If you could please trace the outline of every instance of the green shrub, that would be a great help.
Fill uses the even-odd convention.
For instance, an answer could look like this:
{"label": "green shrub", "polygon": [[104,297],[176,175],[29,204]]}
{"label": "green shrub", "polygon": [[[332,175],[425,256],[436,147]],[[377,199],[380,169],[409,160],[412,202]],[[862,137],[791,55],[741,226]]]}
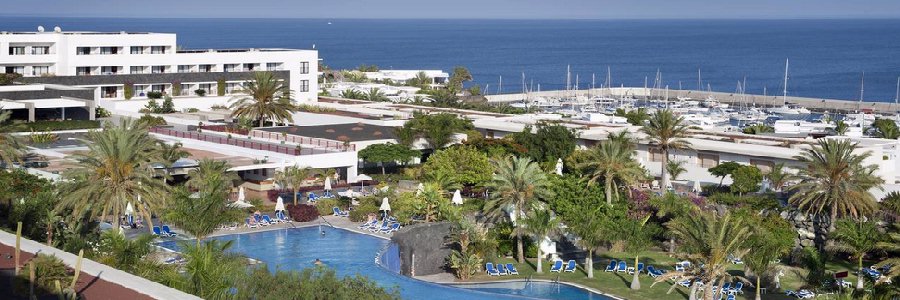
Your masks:
{"label": "green shrub", "polygon": [[110,117],[111,115],[111,113],[107,110],[102,107],[96,107],[95,110],[95,117],[99,118],[103,118]]}
{"label": "green shrub", "polygon": [[134,95],[134,88],[133,83],[129,82],[126,82],[124,85],[124,97],[126,100],[130,100]]}
{"label": "green shrub", "polygon": [[199,109],[197,108],[189,108],[185,109],[185,112],[190,113],[194,113],[199,112]]}
{"label": "green shrub", "polygon": [[17,294],[24,295],[28,295],[30,266],[33,265],[35,269],[35,294],[42,295],[50,294],[56,291],[55,281],[59,281],[63,284],[70,282],[72,277],[68,274],[67,267],[60,259],[52,255],[38,254],[27,263],[16,278],[15,290]]}
{"label": "green shrub", "polygon": [[90,129],[100,128],[101,124],[101,121],[83,120],[73,120],[53,121],[46,120],[23,124],[20,126],[7,126],[4,132],[41,132],[65,130]]}
{"label": "green shrub", "polygon": [[203,97],[206,95],[207,91],[203,89],[198,89],[193,92],[198,96]]}
{"label": "green shrub", "polygon": [[715,203],[724,205],[740,207],[745,206],[758,210],[761,209],[777,209],[781,207],[780,204],[773,193],[740,195],[729,193],[716,193],[709,196],[708,200]]}
{"label": "green shrub", "polygon": [[147,98],[152,99],[158,99],[162,98],[163,95],[162,92],[154,91],[152,91],[147,93]]}
{"label": "green shrub", "polygon": [[32,144],[45,144],[54,142],[58,140],[58,136],[50,132],[34,132],[28,136]]}
{"label": "green shrub", "polygon": [[367,217],[369,213],[375,213],[377,214],[379,210],[378,206],[370,202],[365,202],[367,203],[362,203],[358,206],[351,210],[349,216],[350,221],[355,222],[363,222],[368,220]]}
{"label": "green shrub", "polygon": [[224,96],[226,93],[226,82],[224,78],[221,78],[217,80],[217,92],[218,96]]}
{"label": "green shrub", "polygon": [[224,105],[217,104],[210,106],[211,111],[212,110],[227,110],[228,108],[228,107]]}
{"label": "green shrub", "polygon": [[339,206],[338,200],[334,199],[323,199],[316,201],[315,206],[318,211],[319,215],[326,216],[333,214],[333,207]]}
{"label": "green shrub", "polygon": [[173,94],[173,95],[180,96],[182,91],[182,86],[180,82],[176,81],[171,83]]}
{"label": "green shrub", "polygon": [[147,123],[150,127],[162,126],[167,125],[167,122],[162,117],[145,114],[137,121],[139,122],[143,122]]}

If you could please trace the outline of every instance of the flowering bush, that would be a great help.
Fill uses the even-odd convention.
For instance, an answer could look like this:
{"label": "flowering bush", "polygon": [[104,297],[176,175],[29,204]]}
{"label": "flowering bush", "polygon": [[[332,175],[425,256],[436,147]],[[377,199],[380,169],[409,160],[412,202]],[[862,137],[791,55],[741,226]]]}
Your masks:
{"label": "flowering bush", "polygon": [[286,208],[290,216],[294,221],[303,222],[309,222],[318,219],[319,215],[318,211],[315,206],[302,204],[300,205],[287,205]]}

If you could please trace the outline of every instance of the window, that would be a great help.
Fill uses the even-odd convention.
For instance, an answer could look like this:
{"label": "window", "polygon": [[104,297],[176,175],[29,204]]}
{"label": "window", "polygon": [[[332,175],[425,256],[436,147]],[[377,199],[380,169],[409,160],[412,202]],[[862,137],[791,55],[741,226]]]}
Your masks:
{"label": "window", "polygon": [[79,75],[91,75],[91,67],[76,67],[76,74]]}
{"label": "window", "polygon": [[274,71],[281,70],[281,64],[279,63],[267,63],[267,71]]}
{"label": "window", "polygon": [[25,47],[19,46],[15,47],[9,47],[9,55],[24,55],[25,53]]}
{"label": "window", "polygon": [[5,73],[9,74],[11,73],[24,74],[24,66],[9,66],[5,68]]}
{"label": "window", "polygon": [[226,94],[231,94],[240,89],[241,87],[240,83],[226,83]]}
{"label": "window", "polygon": [[212,94],[214,84],[199,84],[199,85],[198,89],[203,90],[205,90],[207,95]]}
{"label": "window", "polygon": [[151,87],[151,91],[156,92],[162,93],[165,92],[165,85],[158,84],[156,85],[152,85]]}
{"label": "window", "polygon": [[764,160],[750,159],[750,164],[759,168],[762,173],[767,173],[771,171],[774,167],[774,163],[771,161]]}
{"label": "window", "polygon": [[719,163],[719,156],[714,154],[700,153],[698,153],[698,157],[697,155],[699,165],[703,168],[711,168],[717,166]]}
{"label": "window", "polygon": [[41,76],[47,74],[49,74],[49,66],[33,66],[32,69],[32,76]]}
{"label": "window", "polygon": [[143,54],[144,50],[144,47],[140,46],[131,46],[130,49],[130,53],[133,54]]}
{"label": "window", "polygon": [[309,74],[309,62],[301,62],[300,65],[300,73],[303,74]]}
{"label": "window", "polygon": [[309,80],[301,80],[300,83],[300,92],[309,92]]}
{"label": "window", "polygon": [[139,97],[145,97],[146,95],[146,91],[148,87],[147,85],[135,85],[133,86],[134,94],[135,95]]}
{"label": "window", "polygon": [[130,74],[141,74],[145,73],[146,67],[144,66],[131,66],[130,69]]}
{"label": "window", "polygon": [[101,87],[101,97],[104,98],[116,98],[118,93],[118,88],[114,86],[111,86],[107,87]]}
{"label": "window", "polygon": [[151,46],[151,54],[165,54],[166,50],[166,47],[164,46]]}
{"label": "window", "polygon": [[258,64],[257,64],[248,63],[244,64],[244,71],[255,71],[257,67],[258,69]]}
{"label": "window", "polygon": [[100,47],[100,54],[107,55],[118,54],[118,47]]}
{"label": "window", "polygon": [[193,94],[194,89],[194,85],[192,84],[181,84],[180,96],[188,96]]}
{"label": "window", "polygon": [[76,55],[90,55],[91,53],[91,48],[89,47],[77,47],[76,50]]}
{"label": "window", "polygon": [[118,66],[105,66],[101,67],[101,74],[106,75],[113,75],[118,73],[120,69]]}
{"label": "window", "polygon": [[662,161],[664,154],[662,150],[658,148],[650,148],[649,151],[650,161],[653,162],[662,162]]}
{"label": "window", "polygon": [[190,65],[178,65],[178,73],[187,73],[191,72],[192,66]]}
{"label": "window", "polygon": [[154,74],[165,73],[165,66],[152,66],[151,70],[151,74],[152,72]]}
{"label": "window", "polygon": [[34,55],[43,55],[50,54],[50,47],[48,46],[33,46],[32,49],[31,54]]}
{"label": "window", "polygon": [[199,65],[199,72],[212,72],[214,71],[215,65],[207,64],[203,65]]}
{"label": "window", "polygon": [[237,64],[224,64],[224,72],[236,72],[239,65]]}

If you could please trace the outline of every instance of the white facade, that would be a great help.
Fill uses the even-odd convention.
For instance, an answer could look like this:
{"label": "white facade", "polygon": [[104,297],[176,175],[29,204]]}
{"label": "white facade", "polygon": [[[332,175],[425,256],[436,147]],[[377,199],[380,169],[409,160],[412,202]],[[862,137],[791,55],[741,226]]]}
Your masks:
{"label": "white facade", "polygon": [[419,73],[423,73],[427,76],[432,79],[431,84],[436,85],[445,84],[449,79],[449,74],[441,70],[381,70],[377,72],[363,72],[368,79],[381,81],[386,80],[390,80],[396,83],[404,84],[409,80],[415,78]]}
{"label": "white facade", "polygon": [[[298,102],[315,102],[317,93],[318,52],[314,50],[272,49],[182,50],[177,47],[176,35],[167,33],[137,33],[69,32],[55,30],[51,32],[0,32],[0,73],[19,73],[26,77],[151,74],[234,72],[269,71],[289,71],[290,88]],[[141,92],[161,91],[173,94],[172,82],[150,82],[135,82],[135,97],[140,97]],[[182,92],[180,96],[193,93],[197,89],[205,89],[214,94],[217,89],[217,81],[194,82],[179,80]],[[101,97],[107,99],[124,99],[123,83],[96,85],[102,89]],[[241,81],[230,80],[228,92],[232,91]]]}

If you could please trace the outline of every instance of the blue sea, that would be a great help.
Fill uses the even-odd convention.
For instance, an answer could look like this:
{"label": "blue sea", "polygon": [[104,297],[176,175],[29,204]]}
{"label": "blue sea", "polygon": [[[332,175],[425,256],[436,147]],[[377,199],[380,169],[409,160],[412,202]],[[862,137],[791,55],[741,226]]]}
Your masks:
{"label": "blue sea", "polygon": [[455,66],[468,66],[478,84],[490,94],[498,93],[499,81],[503,78],[502,93],[521,92],[523,72],[527,86],[544,90],[565,88],[567,66],[571,66],[572,83],[583,89],[591,86],[593,73],[597,88],[606,81],[607,66],[611,71],[612,85],[643,86],[646,79],[652,87],[658,69],[663,83],[671,88],[698,89],[698,68],[702,76],[702,88],[710,87],[715,91],[733,92],[745,77],[747,93],[781,94],[785,59],[790,58],[789,95],[821,98],[859,100],[863,71],[865,75],[865,101],[894,101],[900,66],[900,20],[427,20],[299,19],[123,19],[36,17],[0,17],[0,31],[34,30],[39,25],[49,28],[58,25],[65,30],[134,31],[173,32],[178,34],[178,43],[185,48],[224,48],[257,47],[317,48],[325,64],[333,68],[353,68],[361,64],[375,64],[384,69],[451,69]]}

